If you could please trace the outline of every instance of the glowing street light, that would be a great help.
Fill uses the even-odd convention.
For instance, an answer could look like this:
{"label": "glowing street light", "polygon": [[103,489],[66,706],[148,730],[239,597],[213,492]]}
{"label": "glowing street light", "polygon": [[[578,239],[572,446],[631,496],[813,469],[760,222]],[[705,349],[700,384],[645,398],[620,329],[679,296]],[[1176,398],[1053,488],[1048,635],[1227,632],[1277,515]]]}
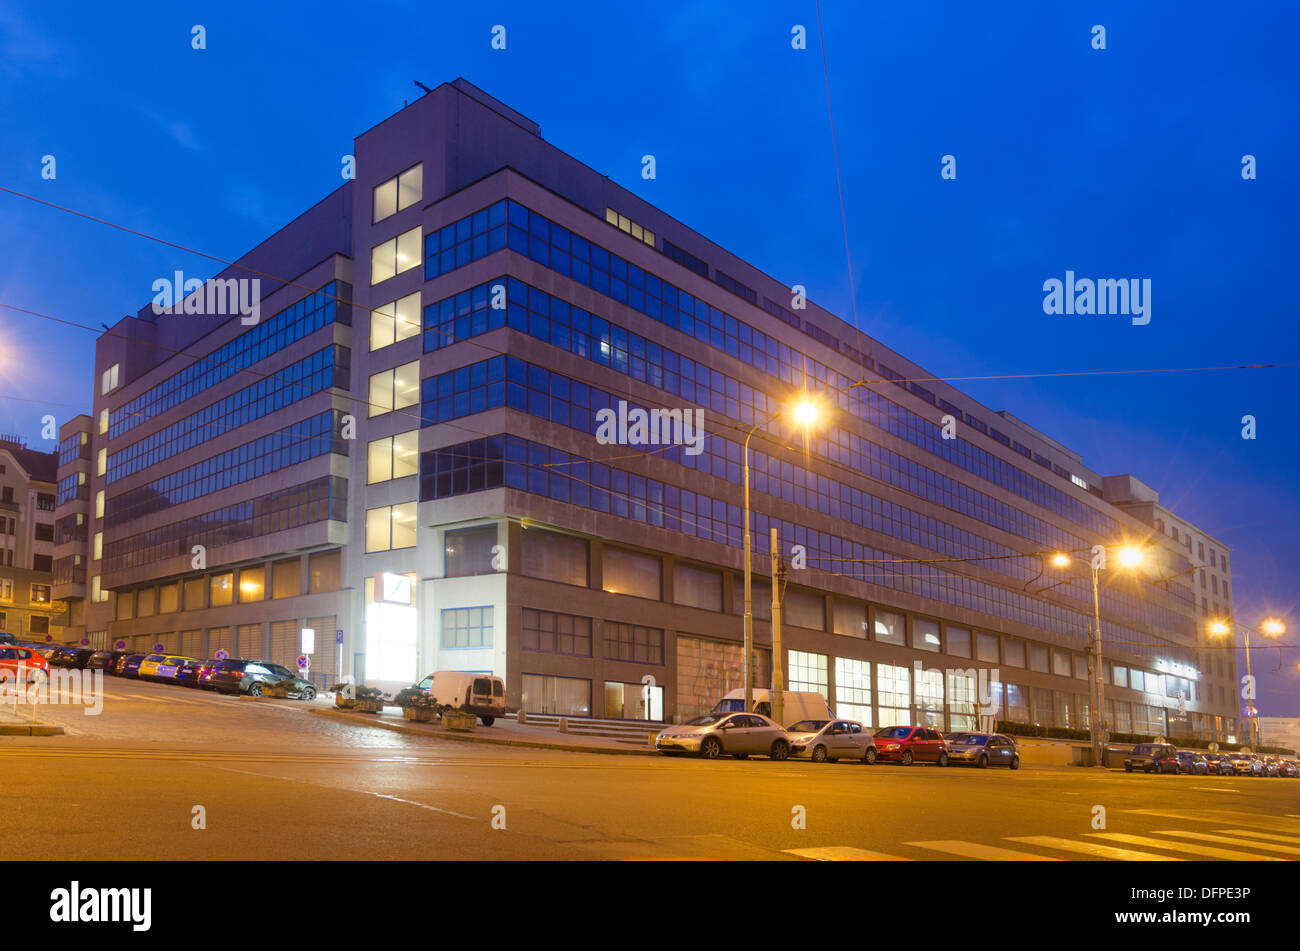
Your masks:
{"label": "glowing street light", "polygon": [[[1247,678],[1253,682],[1250,651],[1250,635],[1253,630],[1257,630],[1269,637],[1275,638],[1286,632],[1286,626],[1281,620],[1274,618],[1267,618],[1255,628],[1243,628],[1247,667]],[[1249,716],[1249,740],[1252,747],[1258,745],[1258,716],[1253,696],[1250,699]],[[1234,626],[1228,621],[1217,619],[1209,624],[1208,629],[1210,634],[1217,637],[1232,636]]]}
{"label": "glowing street light", "polygon": [[1068,555],[1061,553],[1056,553],[1051,557],[1051,562],[1054,567],[1063,568],[1070,566],[1071,560]]}

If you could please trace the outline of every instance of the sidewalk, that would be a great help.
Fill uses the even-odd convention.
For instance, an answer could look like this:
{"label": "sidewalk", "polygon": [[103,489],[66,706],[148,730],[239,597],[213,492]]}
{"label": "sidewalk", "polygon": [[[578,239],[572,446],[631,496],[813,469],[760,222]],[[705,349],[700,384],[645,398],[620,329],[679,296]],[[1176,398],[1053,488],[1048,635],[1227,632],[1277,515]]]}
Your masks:
{"label": "sidewalk", "polygon": [[[463,742],[567,751],[621,755],[660,755],[647,743],[640,745],[606,737],[580,736],[560,732],[550,725],[519,725],[512,717],[498,718],[490,728],[479,723],[469,732],[447,730],[437,723],[425,723],[403,719],[400,707],[386,706],[381,714],[362,713],[335,708],[312,706],[311,714],[338,718],[361,725],[367,725],[404,733]],[[646,734],[653,732],[653,727],[647,727]]]}
{"label": "sidewalk", "polygon": [[30,707],[18,705],[16,714],[14,704],[0,704],[0,736],[40,736],[61,735],[65,733],[64,726],[43,722],[39,720],[33,721],[30,716]]}

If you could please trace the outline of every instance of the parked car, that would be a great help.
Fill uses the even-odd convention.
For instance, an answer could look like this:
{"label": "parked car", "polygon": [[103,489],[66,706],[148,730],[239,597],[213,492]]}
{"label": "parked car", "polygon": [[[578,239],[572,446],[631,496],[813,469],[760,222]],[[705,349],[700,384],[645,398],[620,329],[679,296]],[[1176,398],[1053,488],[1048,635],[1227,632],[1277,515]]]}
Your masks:
{"label": "parked car", "polygon": [[1191,750],[1180,750],[1176,753],[1178,764],[1177,772],[1192,775],[1207,775],[1209,771],[1209,765],[1204,754]]}
{"label": "parked car", "polygon": [[1234,775],[1262,776],[1264,772],[1263,764],[1257,754],[1240,752],[1230,754]]}
{"label": "parked car", "polygon": [[140,665],[148,655],[142,654],[128,654],[119,659],[118,664],[115,670],[116,675],[131,678],[138,678]]}
{"label": "parked car", "polygon": [[91,650],[68,647],[59,647],[49,656],[48,661],[51,666],[76,669],[86,669],[90,659],[95,652]]}
{"label": "parked car", "polygon": [[855,759],[870,764],[876,763],[877,751],[871,735],[858,721],[840,720],[808,719],[792,724],[788,729],[791,756],[808,756],[814,762],[833,762],[839,759]]}
{"label": "parked car", "polygon": [[48,676],[49,666],[47,661],[29,647],[11,646],[7,644],[0,645],[0,678],[13,683],[32,682]]}
{"label": "parked car", "polygon": [[[782,725],[789,729],[791,725],[806,720],[835,720],[823,694],[816,692],[782,691]],[[713,708],[713,713],[744,712],[744,690],[738,688],[727,693]],[[772,690],[763,688],[752,688],[753,712],[768,718],[772,718]]]}
{"label": "parked car", "polygon": [[42,658],[48,661],[54,654],[63,648],[47,643],[32,647]]}
{"label": "parked car", "polygon": [[111,671],[115,668],[118,661],[127,652],[121,651],[97,651],[92,654],[87,664],[87,669],[101,669],[107,671]]}
{"label": "parked car", "polygon": [[954,765],[973,765],[979,768],[985,768],[991,765],[1006,766],[1013,770],[1020,768],[1020,760],[1016,743],[1011,737],[1001,734],[958,732],[944,735],[950,763]]}
{"label": "parked car", "polygon": [[1295,759],[1285,759],[1280,762],[1283,769],[1282,775],[1291,778],[1295,778],[1300,777],[1300,762]]}
{"label": "parked car", "polygon": [[178,669],[184,661],[194,659],[183,656],[160,653],[147,654],[140,664],[138,676],[142,679],[166,681],[174,680]]}
{"label": "parked car", "polygon": [[18,642],[15,636],[6,632],[0,632],[0,644],[17,645]]}
{"label": "parked car", "polygon": [[879,758],[910,766],[915,762],[932,762],[941,767],[948,765],[949,759],[947,748],[942,735],[934,729],[918,726],[894,726],[877,729],[874,738]]}
{"label": "parked car", "polygon": [[1176,748],[1168,744],[1146,743],[1137,745],[1124,760],[1125,772],[1140,770],[1146,773],[1172,773],[1177,774],[1179,770],[1177,752]]}
{"label": "parked car", "polygon": [[1264,755],[1260,757],[1263,767],[1263,775],[1267,777],[1277,777],[1281,775],[1280,765],[1277,757],[1270,755]]}
{"label": "parked car", "polygon": [[174,679],[177,683],[190,688],[197,688],[199,684],[199,677],[203,669],[210,662],[193,658],[187,658],[180,666]]}
{"label": "parked car", "polygon": [[696,753],[707,759],[715,759],[722,755],[730,755],[742,760],[753,754],[766,755],[775,760],[786,760],[790,752],[790,742],[786,730],[767,717],[757,714],[711,712],[695,718],[684,724],[671,726],[660,732],[656,738],[656,748],[665,754]]}
{"label": "parked car", "polygon": [[1233,767],[1231,757],[1225,753],[1205,753],[1204,757],[1207,763],[1209,773],[1216,775],[1227,775],[1229,776],[1233,774]]}
{"label": "parked car", "polygon": [[496,717],[505,715],[506,709],[505,685],[502,678],[486,674],[454,671],[437,671],[424,678],[416,686],[428,693],[440,703],[449,705],[454,709],[478,716],[484,726],[491,726]]}
{"label": "parked car", "polygon": [[284,666],[267,661],[237,658],[218,661],[210,661],[204,665],[199,675],[199,685],[224,693],[246,693],[253,696],[262,696],[267,687],[286,680],[292,681],[291,696],[298,699],[313,700],[317,694],[314,686],[298,677]]}

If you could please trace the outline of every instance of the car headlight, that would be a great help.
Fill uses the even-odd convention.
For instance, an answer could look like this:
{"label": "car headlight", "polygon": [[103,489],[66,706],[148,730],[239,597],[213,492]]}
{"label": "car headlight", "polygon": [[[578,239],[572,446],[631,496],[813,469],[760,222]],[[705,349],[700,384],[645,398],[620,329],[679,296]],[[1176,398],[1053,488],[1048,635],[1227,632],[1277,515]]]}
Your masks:
{"label": "car headlight", "polygon": [[898,750],[900,748],[900,744],[893,743],[895,744],[888,744],[884,747],[888,751]]}

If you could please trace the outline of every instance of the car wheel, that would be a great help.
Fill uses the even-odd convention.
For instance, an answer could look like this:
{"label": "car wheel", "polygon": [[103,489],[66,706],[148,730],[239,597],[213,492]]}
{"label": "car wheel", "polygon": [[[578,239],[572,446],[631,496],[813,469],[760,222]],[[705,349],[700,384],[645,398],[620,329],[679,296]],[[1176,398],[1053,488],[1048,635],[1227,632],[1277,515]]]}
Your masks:
{"label": "car wheel", "polygon": [[251,696],[258,697],[263,696],[263,685],[260,683],[253,683],[249,688],[248,692]]}
{"label": "car wheel", "polygon": [[911,750],[904,750],[900,757],[900,763],[905,766],[910,766],[913,762],[913,755]]}
{"label": "car wheel", "polygon": [[313,701],[316,697],[316,692],[314,687],[306,687],[301,694],[301,699],[305,701]]}
{"label": "car wheel", "polygon": [[1019,756],[1013,756],[1013,757],[1008,767],[1013,770],[1018,770],[1020,763]]}
{"label": "car wheel", "polygon": [[772,760],[783,761],[787,759],[789,755],[789,744],[784,740],[778,739],[772,745],[769,755]]}
{"label": "car wheel", "polygon": [[877,752],[876,747],[872,746],[867,748],[863,758],[865,764],[872,765],[876,763],[877,759]]}
{"label": "car wheel", "polygon": [[814,748],[811,759],[812,758],[813,762],[822,763],[827,760],[827,752],[825,746],[819,745]]}
{"label": "car wheel", "polygon": [[716,759],[721,753],[722,748],[719,740],[715,737],[706,737],[702,743],[700,749],[700,755],[706,759]]}
{"label": "car wheel", "polygon": [[977,767],[983,769],[988,767],[989,763],[989,759],[987,755],[981,755],[977,761]]}
{"label": "car wheel", "polygon": [[946,767],[948,764],[948,758],[947,753],[941,752],[936,761],[936,765],[940,767]]}
{"label": "car wheel", "polygon": [[495,718],[492,716],[485,716],[479,718],[484,726],[489,727],[493,725]]}

